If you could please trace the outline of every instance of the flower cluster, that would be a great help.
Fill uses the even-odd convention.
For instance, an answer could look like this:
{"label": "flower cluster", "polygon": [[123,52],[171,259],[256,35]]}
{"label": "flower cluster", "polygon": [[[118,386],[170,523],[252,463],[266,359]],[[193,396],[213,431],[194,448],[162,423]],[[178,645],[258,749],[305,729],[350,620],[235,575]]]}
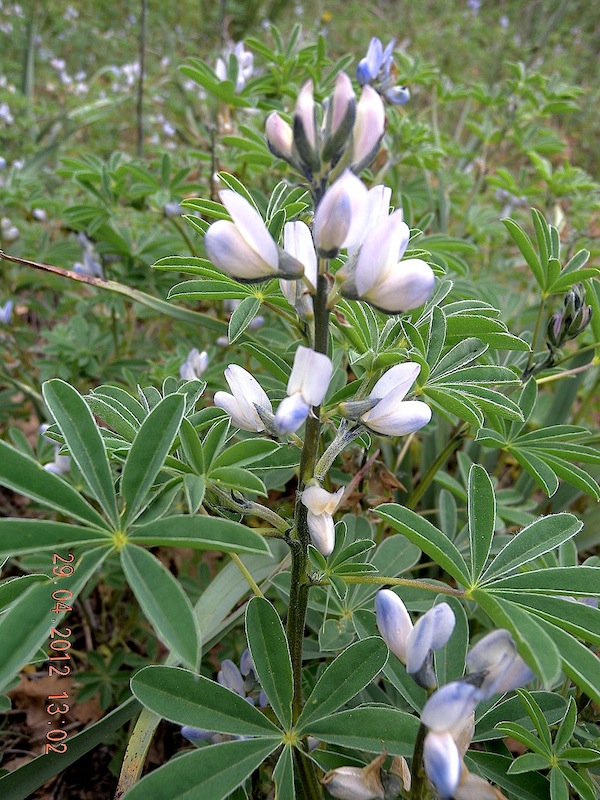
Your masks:
{"label": "flower cluster", "polygon": [[217,59],[215,67],[215,73],[219,81],[224,81],[229,79],[232,59],[233,57],[235,81],[235,91],[238,93],[244,89],[247,82],[252,76],[254,71],[254,61],[253,54],[249,51],[245,50],[243,42],[239,42],[234,45],[227,48],[221,57]]}
{"label": "flower cluster", "polygon": [[393,60],[393,51],[395,42],[393,38],[384,49],[380,39],[373,37],[370,43],[365,57],[359,61],[356,71],[356,77],[361,85],[372,85],[385,97],[387,101],[395,105],[406,105],[410,99],[408,87],[396,85],[397,72]]}
{"label": "flower cluster", "polygon": [[[466,659],[467,674],[463,678],[444,685],[432,694],[423,707],[420,721],[428,730],[424,740],[423,761],[426,774],[441,798],[464,800],[474,797],[491,798],[500,796],[485,781],[468,772],[462,761],[474,732],[474,711],[478,703],[522,686],[533,679],[534,674],[518,654],[514,641],[508,631],[500,629],[485,635],[470,650]],[[445,603],[438,604],[423,615],[414,626],[402,600],[391,590],[384,589],[377,593],[375,604],[378,629],[389,648],[406,667],[407,671],[419,685],[430,690],[437,686],[431,653],[446,644],[453,630],[455,621],[451,608]]]}

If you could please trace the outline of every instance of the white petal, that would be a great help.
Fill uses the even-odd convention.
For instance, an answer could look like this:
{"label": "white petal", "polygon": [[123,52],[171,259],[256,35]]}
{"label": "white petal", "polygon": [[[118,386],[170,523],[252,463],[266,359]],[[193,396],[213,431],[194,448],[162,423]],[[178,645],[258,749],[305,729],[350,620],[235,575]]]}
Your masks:
{"label": "white petal", "polygon": [[226,369],[224,374],[230,388],[238,400],[246,402],[253,409],[256,405],[272,412],[272,405],[267,395],[253,375],[237,364],[230,364]]}
{"label": "white petal", "polygon": [[366,237],[361,248],[356,268],[356,288],[360,297],[364,297],[372,289],[376,287],[391,274],[397,272],[397,264],[407,246],[410,235],[410,228],[403,222],[401,211],[395,211],[392,215],[379,221]]}
{"label": "white petal", "polygon": [[446,732],[438,733],[429,732],[425,737],[423,755],[423,761],[426,773],[441,798],[452,798],[459,783],[462,766],[460,757],[455,743],[450,733]]}
{"label": "white petal", "polygon": [[396,593],[386,588],[378,592],[375,599],[376,617],[377,626],[382,637],[390,649],[402,663],[406,663],[406,643],[409,635],[413,628],[412,622],[404,604]]}
{"label": "white petal", "polygon": [[354,92],[350,78],[343,72],[339,72],[336,81],[334,91],[331,97],[331,133],[333,136],[344,119],[350,104],[354,102],[355,97]]}
{"label": "white petal", "polygon": [[221,190],[219,194],[220,200],[226,208],[243,237],[248,244],[264,261],[270,265],[273,271],[278,271],[278,256],[277,247],[262,218],[253,206],[242,196],[232,190]]}
{"label": "white petal", "polygon": [[311,232],[308,226],[302,221],[290,222],[284,225],[284,250],[295,259],[301,262],[304,267],[304,274],[314,291],[316,289],[318,269],[317,257]]}
{"label": "white petal", "polygon": [[244,430],[258,432],[264,430],[264,425],[257,413],[250,414],[248,408],[242,408],[234,396],[224,391],[217,391],[214,396],[214,402],[215,406],[225,410],[230,417],[235,426]]}
{"label": "white petal", "polygon": [[425,426],[431,419],[431,410],[427,404],[419,401],[399,401],[394,397],[393,392],[389,394],[374,407],[360,418],[370,429],[378,433],[389,436],[403,436],[414,432]]}
{"label": "white petal", "polygon": [[304,401],[300,393],[293,393],[282,401],[279,406],[275,415],[275,426],[279,434],[292,433],[300,427],[307,417],[310,411],[310,405]]}
{"label": "white petal", "polygon": [[383,136],[385,127],[385,112],[382,100],[377,92],[370,85],[365,85],[357,105],[355,127],[354,125],[353,162],[355,168],[375,153],[377,147]]}
{"label": "white petal", "polygon": [[219,220],[210,226],[205,236],[205,245],[208,257],[218,268],[230,276],[244,280],[253,280],[270,277],[277,272],[278,261],[275,267],[263,259],[261,255],[250,246],[242,235],[240,231],[232,222],[225,220]]}
{"label": "white petal", "polygon": [[329,513],[315,514],[309,511],[307,515],[307,523],[312,543],[315,547],[322,555],[326,556],[330,555],[334,548],[335,542],[335,533],[333,517]]}
{"label": "white petal", "polygon": [[327,392],[333,369],[332,361],[327,356],[305,347],[299,346],[296,351],[293,365],[287,387],[288,394],[300,393],[304,402],[311,406],[319,406]]}
{"label": "white petal", "polygon": [[342,487],[334,493],[331,493],[319,486],[315,485],[311,485],[302,492],[301,499],[303,504],[314,514],[320,515],[324,513],[333,514],[336,510],[340,500],[344,492],[344,487]]}
{"label": "white petal", "polygon": [[361,298],[368,301],[378,308],[391,313],[400,313],[417,308],[425,303],[431,295],[435,282],[435,276],[430,266],[420,259],[408,259],[398,263],[396,268],[389,271],[386,276],[364,293],[360,293]]}
{"label": "white petal", "polygon": [[406,362],[405,363],[396,365],[385,372],[384,374],[377,382],[369,395],[371,399],[381,399],[394,390],[396,400],[402,400],[419,375],[421,367],[417,362]]}

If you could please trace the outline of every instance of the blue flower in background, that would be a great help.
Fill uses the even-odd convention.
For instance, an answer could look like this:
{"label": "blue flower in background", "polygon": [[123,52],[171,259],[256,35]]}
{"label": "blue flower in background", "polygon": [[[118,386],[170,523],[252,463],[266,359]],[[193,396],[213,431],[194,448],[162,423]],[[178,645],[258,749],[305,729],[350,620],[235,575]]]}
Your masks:
{"label": "blue flower in background", "polygon": [[407,87],[395,85],[396,77],[396,71],[393,60],[393,52],[395,40],[391,39],[384,49],[380,39],[372,37],[366,56],[357,64],[356,75],[358,82],[362,85],[371,84],[390,103],[396,105],[404,105],[410,101],[410,93]]}
{"label": "blue flower in background", "polygon": [[9,300],[2,306],[0,306],[0,323],[7,325],[11,323],[13,308],[13,301]]}

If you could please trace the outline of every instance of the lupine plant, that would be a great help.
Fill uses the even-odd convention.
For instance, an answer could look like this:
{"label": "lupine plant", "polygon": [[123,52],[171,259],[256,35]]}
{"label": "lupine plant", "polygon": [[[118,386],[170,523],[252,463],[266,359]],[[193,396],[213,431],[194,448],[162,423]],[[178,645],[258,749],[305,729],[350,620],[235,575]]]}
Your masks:
{"label": "lupine plant", "polygon": [[[590,645],[600,644],[600,569],[595,557],[580,565],[573,541],[583,527],[567,495],[553,511],[520,496],[555,496],[560,483],[598,501],[600,487],[578,463],[600,464],[585,427],[541,419],[537,387],[559,375],[563,345],[598,323],[597,270],[581,250],[563,264],[559,232],[534,210],[532,239],[516,221],[504,221],[520,259],[528,265],[542,297],[532,337],[510,333],[497,308],[454,285],[390,187],[374,179],[386,131],[386,115],[410,114],[407,91],[397,85],[392,46],[373,41],[357,72],[359,91],[343,69],[316,70],[291,103],[265,116],[265,141],[286,176],[265,196],[226,171],[217,173],[218,199],[188,198],[180,204],[205,256],[162,257],[155,268],[193,276],[171,288],[170,299],[198,304],[237,301],[226,324],[206,311],[179,310],[182,319],[226,337],[232,356],[211,399],[205,393],[211,358],[195,348],[160,388],[142,385],[135,394],[110,383],[83,395],[62,379],[48,380],[41,392],[53,422],[42,436],[58,449],[44,466],[31,450],[0,441],[0,482],[54,512],[50,519],[5,519],[0,522],[0,554],[8,557],[74,551],[76,568],[57,570],[50,584],[43,568],[0,584],[2,658],[0,684],[7,691],[21,666],[37,659],[48,635],[48,596],[58,583],[75,598],[110,564],[121,572],[168,655],[134,674],[131,698],[69,743],[68,755],[44,755],[29,772],[0,777],[0,787],[15,799],[61,768],[60,759],[77,758],[138,713],[120,775],[118,797],[166,800],[266,797],[346,800],[534,798],[594,798],[598,783],[592,768],[600,759],[592,704],[600,702],[600,664]],[[160,546],[231,554],[194,606],[184,587],[151,549]],[[193,748],[141,778],[143,759],[160,719],[167,719]],[[231,659],[222,660],[216,681],[205,655],[234,628],[242,656],[239,669]],[[81,282],[118,291],[91,268],[94,254],[85,241]],[[369,482],[378,462],[382,471],[377,502],[369,504]],[[212,81],[207,65],[185,68],[204,85]],[[504,488],[505,473],[519,469],[518,489]],[[507,735],[530,749],[513,759]],[[252,327],[264,308],[272,314],[265,325]],[[53,626],[72,609],[56,605]],[[552,297],[564,307],[545,320]],[[451,458],[457,461],[453,476],[442,470]]]}

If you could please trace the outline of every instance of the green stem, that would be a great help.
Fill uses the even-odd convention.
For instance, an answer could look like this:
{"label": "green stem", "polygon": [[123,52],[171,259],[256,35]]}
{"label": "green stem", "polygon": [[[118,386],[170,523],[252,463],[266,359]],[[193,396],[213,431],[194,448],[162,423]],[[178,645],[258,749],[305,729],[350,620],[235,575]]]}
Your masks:
{"label": "green stem", "polygon": [[424,581],[384,576],[344,575],[344,582],[348,584],[361,584],[404,586],[421,589],[460,598],[465,598],[465,592],[442,584],[433,584]]}
{"label": "green stem", "polygon": [[540,303],[534,329],[531,345],[531,349],[526,366],[521,379],[524,382],[530,377],[533,371],[536,348],[542,320],[544,315],[546,297],[543,296]]}
{"label": "green stem", "polygon": [[[307,509],[299,499],[308,480],[313,477],[318,454],[320,433],[320,407],[314,407],[306,422],[304,443],[301,456],[295,514],[295,530],[297,538],[291,541],[291,553],[292,561],[289,606],[286,630],[291,658],[294,690],[292,708],[294,724],[301,713],[303,704],[302,691],[302,650],[309,589],[309,577],[307,573],[309,534],[307,519]],[[317,281],[317,292],[313,299],[315,324],[314,339],[314,351],[327,354],[329,331],[329,312],[327,307],[328,282],[322,268]],[[298,776],[303,787],[302,797],[312,800],[323,796],[311,761],[303,753],[295,753]]]}
{"label": "green stem", "polygon": [[322,796],[322,791],[319,783],[317,779],[312,761],[307,757],[308,756],[296,747],[293,751],[296,770],[303,788],[302,800],[321,800]]}
{"label": "green stem", "polygon": [[427,779],[424,771],[423,758],[424,741],[427,733],[427,728],[421,724],[418,730],[414,747],[411,768],[411,774],[412,780],[411,787],[410,800],[428,800],[431,796]]}
{"label": "green stem", "polygon": [[414,509],[430,485],[438,471],[447,459],[462,442],[469,427],[468,423],[465,423],[450,440],[431,465],[411,495],[406,504],[407,508]]}

